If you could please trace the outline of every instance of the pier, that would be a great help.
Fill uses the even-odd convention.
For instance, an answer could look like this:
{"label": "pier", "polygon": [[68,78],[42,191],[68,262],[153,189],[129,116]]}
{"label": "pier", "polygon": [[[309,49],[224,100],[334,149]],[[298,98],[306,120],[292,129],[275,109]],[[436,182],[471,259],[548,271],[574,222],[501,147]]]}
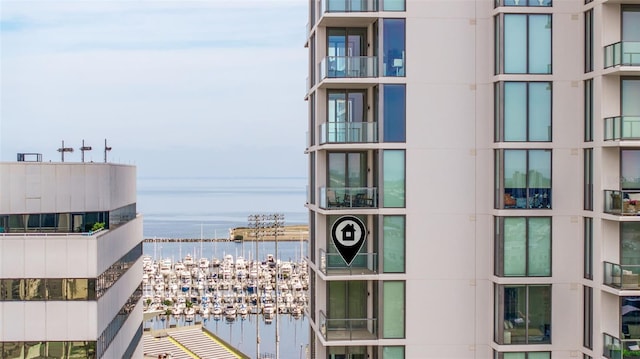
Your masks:
{"label": "pier", "polygon": [[[254,242],[257,237],[259,241],[273,241],[277,239],[273,234],[267,233],[263,233],[256,236],[255,230],[247,227],[236,227],[229,230],[229,234],[228,237],[220,238],[145,238],[144,241],[148,243],[158,242],[159,243],[182,242],[188,243],[193,242],[220,242],[235,241]],[[277,241],[307,241],[309,236],[309,229],[308,225],[290,225],[283,227],[283,230],[278,232]]]}

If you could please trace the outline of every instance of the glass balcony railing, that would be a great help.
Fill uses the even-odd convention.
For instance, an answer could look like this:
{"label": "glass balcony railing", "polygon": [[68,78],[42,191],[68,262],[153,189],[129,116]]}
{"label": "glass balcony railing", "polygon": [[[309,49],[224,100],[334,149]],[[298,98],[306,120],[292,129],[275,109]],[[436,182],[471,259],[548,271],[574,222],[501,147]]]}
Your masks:
{"label": "glass balcony railing", "polygon": [[320,269],[323,274],[328,275],[358,275],[377,274],[377,253],[359,253],[353,260],[350,266],[347,266],[339,253],[327,253],[322,249],[320,249]]}
{"label": "glass balcony railing", "polygon": [[615,117],[604,118],[605,123],[604,138],[605,141],[627,140],[640,140],[640,116],[619,116]]}
{"label": "glass balcony railing", "polygon": [[377,57],[373,56],[327,56],[321,61],[319,71],[321,79],[330,78],[373,78],[378,76],[377,66]]}
{"label": "glass balcony railing", "polygon": [[320,187],[320,208],[327,209],[372,208],[377,208],[377,187],[356,187],[338,188]]}
{"label": "glass balcony railing", "polygon": [[618,289],[627,290],[640,289],[640,265],[621,265],[609,262],[604,262],[604,284]]}
{"label": "glass balcony railing", "polygon": [[322,311],[320,311],[320,322],[320,329],[324,339],[328,341],[335,340],[373,340],[377,339],[377,318],[351,318],[335,319],[327,318],[326,314]]}
{"label": "glass balcony railing", "polygon": [[320,144],[333,143],[377,143],[377,122],[328,122],[320,125]]}
{"label": "glass balcony railing", "polygon": [[321,0],[321,12],[336,13],[363,12],[373,12],[378,11],[378,0]]}
{"label": "glass balcony railing", "polygon": [[640,359],[640,344],[637,339],[620,339],[609,334],[603,333],[604,337],[603,348],[603,357],[611,359]]}
{"label": "glass balcony railing", "polygon": [[622,215],[640,215],[640,190],[629,191],[609,190],[605,190],[604,212],[609,214]]}
{"label": "glass balcony railing", "polygon": [[617,66],[640,66],[640,42],[630,41],[623,41],[605,46],[604,57],[605,55],[605,68]]}

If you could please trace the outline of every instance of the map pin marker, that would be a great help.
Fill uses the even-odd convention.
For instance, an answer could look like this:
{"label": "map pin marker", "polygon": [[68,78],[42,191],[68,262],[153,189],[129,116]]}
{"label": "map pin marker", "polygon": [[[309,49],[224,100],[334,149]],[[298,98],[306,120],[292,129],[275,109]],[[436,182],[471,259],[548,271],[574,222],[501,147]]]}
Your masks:
{"label": "map pin marker", "polygon": [[349,267],[363,245],[366,237],[366,229],[364,223],[359,218],[352,216],[344,216],[337,219],[333,224],[331,228],[331,234],[333,242],[339,253],[347,265]]}

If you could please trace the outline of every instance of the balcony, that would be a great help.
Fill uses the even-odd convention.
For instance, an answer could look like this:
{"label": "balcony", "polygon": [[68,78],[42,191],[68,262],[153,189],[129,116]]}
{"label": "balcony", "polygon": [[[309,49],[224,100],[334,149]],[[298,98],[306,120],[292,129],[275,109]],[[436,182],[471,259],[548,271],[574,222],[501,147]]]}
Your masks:
{"label": "balcony", "polygon": [[333,78],[373,78],[378,77],[378,66],[377,57],[373,56],[327,56],[321,61],[319,71],[320,79]]}
{"label": "balcony", "polygon": [[377,187],[354,187],[338,188],[320,187],[320,208],[332,210],[341,209],[364,208],[377,208]]}
{"label": "balcony", "polygon": [[623,41],[605,46],[605,68],[616,66],[640,66],[640,42],[628,41]]}
{"label": "balcony", "polygon": [[350,266],[346,265],[340,254],[336,253],[327,253],[322,249],[320,249],[320,269],[323,274],[328,275],[373,275],[377,274],[377,253],[367,253],[357,254]]}
{"label": "balcony", "polygon": [[640,359],[640,347],[637,339],[630,339],[632,340],[624,339],[620,339],[606,333],[603,333],[604,337],[603,350],[603,357],[611,359]]}
{"label": "balcony", "polygon": [[378,11],[378,0],[321,0],[320,5],[321,13],[342,13],[365,12],[374,12]]}
{"label": "balcony", "polygon": [[607,141],[634,140],[640,140],[640,117],[636,116],[618,116],[614,117],[605,118],[604,140]]}
{"label": "balcony", "polygon": [[377,340],[377,318],[357,318],[335,319],[327,318],[326,314],[321,309],[320,314],[320,330],[323,337],[326,341],[330,341],[347,340],[351,341],[356,340]]}
{"label": "balcony", "polygon": [[328,122],[320,125],[320,144],[345,143],[377,143],[378,139],[377,122]]}
{"label": "balcony", "polygon": [[639,279],[640,275],[640,265],[621,265],[604,261],[604,284],[621,290],[635,290],[640,289],[640,283]]}
{"label": "balcony", "polygon": [[609,214],[627,216],[636,216],[640,215],[640,191],[636,190],[632,191],[605,190],[604,212]]}

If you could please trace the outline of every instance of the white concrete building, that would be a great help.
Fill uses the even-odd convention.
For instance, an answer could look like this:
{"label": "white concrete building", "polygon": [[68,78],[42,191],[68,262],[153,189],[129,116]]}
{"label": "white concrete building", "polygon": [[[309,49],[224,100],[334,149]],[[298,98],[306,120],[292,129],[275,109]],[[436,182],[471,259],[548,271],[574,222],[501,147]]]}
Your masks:
{"label": "white concrete building", "polygon": [[[17,162],[0,164],[0,358],[141,358],[142,312],[141,295],[142,257],[142,217],[136,213],[136,170],[134,166],[99,163],[62,163]],[[104,224],[104,229],[99,230],[100,224]]]}
{"label": "white concrete building", "polygon": [[[312,358],[483,358],[490,359],[640,358],[640,215],[640,119],[640,0],[310,0],[308,30],[309,74],[306,98],[309,105],[308,155],[309,159],[310,267],[312,271],[312,290],[308,315],[312,328],[310,353]],[[366,241],[349,267],[342,261],[332,237],[333,225],[343,216],[355,217],[364,223]]]}

